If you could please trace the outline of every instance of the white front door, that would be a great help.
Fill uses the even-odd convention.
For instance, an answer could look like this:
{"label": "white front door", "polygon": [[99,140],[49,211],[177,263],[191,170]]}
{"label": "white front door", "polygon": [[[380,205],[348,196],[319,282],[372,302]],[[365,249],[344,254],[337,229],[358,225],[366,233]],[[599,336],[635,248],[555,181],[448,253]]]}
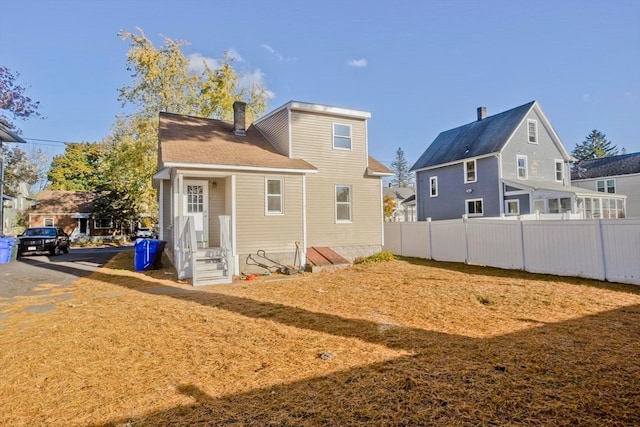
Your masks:
{"label": "white front door", "polygon": [[205,248],[209,246],[208,228],[208,182],[201,180],[184,180],[183,199],[183,211],[185,217],[189,216],[193,217],[196,233],[197,246]]}

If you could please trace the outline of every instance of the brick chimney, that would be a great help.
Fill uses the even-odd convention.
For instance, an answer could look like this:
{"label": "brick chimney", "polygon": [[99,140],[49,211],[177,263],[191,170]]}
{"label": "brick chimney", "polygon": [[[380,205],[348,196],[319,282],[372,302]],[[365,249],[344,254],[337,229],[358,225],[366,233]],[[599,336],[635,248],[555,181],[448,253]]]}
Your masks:
{"label": "brick chimney", "polygon": [[235,101],[233,105],[234,117],[234,129],[233,131],[235,135],[240,136],[246,136],[246,128],[245,115],[246,103],[241,101]]}
{"label": "brick chimney", "polygon": [[477,108],[477,120],[480,121],[486,118],[487,113],[486,109],[487,108],[483,106]]}

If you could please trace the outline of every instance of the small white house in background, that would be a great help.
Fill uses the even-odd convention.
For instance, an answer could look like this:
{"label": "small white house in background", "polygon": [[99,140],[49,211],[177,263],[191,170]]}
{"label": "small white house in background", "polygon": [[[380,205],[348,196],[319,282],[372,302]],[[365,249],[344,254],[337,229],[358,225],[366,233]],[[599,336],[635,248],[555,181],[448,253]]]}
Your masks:
{"label": "small white house in background", "polygon": [[485,107],[478,108],[476,121],[440,133],[411,168],[416,174],[416,197],[419,222],[427,219],[440,220],[459,218],[465,215],[471,217],[526,216],[540,214],[555,216],[572,213],[571,217],[590,218],[596,216],[608,218],[624,217],[624,196],[616,194],[603,194],[593,190],[572,186],[568,166],[575,160],[568,152],[536,100],[507,111],[491,116],[487,116]]}
{"label": "small white house in background", "polygon": [[385,218],[386,221],[397,222],[409,222],[416,221],[415,189],[411,187],[393,187],[389,186],[383,188],[383,197],[389,196],[393,198],[395,204],[393,212],[390,216]]}
{"label": "small white house in background", "polygon": [[600,216],[604,218],[610,217],[610,210],[611,199],[606,199],[610,195],[626,195],[626,218],[640,218],[640,152],[615,156],[576,162],[572,168],[571,177],[573,185],[601,193],[603,201],[599,207]]}
{"label": "small white house in background", "polygon": [[291,101],[260,118],[247,127],[245,123],[245,103],[235,102],[233,122],[160,112],[159,122],[158,171],[154,177],[154,185],[158,188],[160,239],[167,241],[166,250],[181,278],[192,278],[194,285],[230,282],[232,275],[265,270],[257,264],[265,263],[264,258],[254,259],[258,252],[283,265],[302,266],[318,252],[352,261],[356,257],[369,255],[381,251],[383,240],[382,177],[394,175],[389,169],[368,155],[367,123],[371,113],[359,110]]}
{"label": "small white house in background", "polygon": [[18,185],[18,190],[14,197],[3,194],[3,220],[2,233],[5,235],[14,235],[18,234],[25,228],[17,226],[18,218],[21,213],[32,207],[35,202],[35,198],[30,196],[28,187],[26,183],[23,182]]}

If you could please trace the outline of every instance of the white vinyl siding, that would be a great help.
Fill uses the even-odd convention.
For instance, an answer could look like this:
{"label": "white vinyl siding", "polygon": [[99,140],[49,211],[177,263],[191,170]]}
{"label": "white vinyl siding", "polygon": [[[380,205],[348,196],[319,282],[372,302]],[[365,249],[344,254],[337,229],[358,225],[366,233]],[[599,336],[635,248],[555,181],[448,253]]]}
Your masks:
{"label": "white vinyl siding", "polygon": [[476,160],[473,160],[469,161],[465,161],[464,164],[464,183],[472,183],[477,181],[477,165]]}
{"label": "white vinyl siding", "polygon": [[285,181],[281,178],[265,178],[265,215],[280,215],[284,214],[284,190],[283,185]]}
{"label": "white vinyl siding", "polygon": [[528,138],[528,142],[530,143],[537,144],[538,142],[537,120],[528,119],[527,122]]}
{"label": "white vinyl siding", "polygon": [[465,207],[466,213],[469,217],[478,216],[483,216],[484,212],[483,207],[483,199],[481,198],[479,199],[469,199],[465,200]]}
{"label": "white vinyl siding", "polygon": [[528,178],[528,165],[527,156],[522,155],[518,155],[517,158],[517,175],[518,179],[527,180]]}
{"label": "white vinyl siding", "polygon": [[286,201],[286,214],[265,216],[265,178],[264,174],[254,173],[236,173],[236,212],[237,254],[255,254],[257,250],[263,250],[267,253],[295,252],[295,242],[303,242],[302,185],[302,176],[293,174],[283,176],[283,196]]}
{"label": "white vinyl siding", "polygon": [[[366,121],[362,120],[296,111],[292,111],[292,157],[303,159],[318,168],[318,174],[307,174],[306,179],[307,247],[318,246],[341,247],[374,245],[382,243],[382,200],[380,178],[363,177],[367,166],[366,135]],[[352,193],[351,210],[352,222],[337,224],[335,218],[335,185],[350,185]],[[333,122],[348,123],[351,127],[351,150],[334,150],[332,140],[333,136],[332,127]],[[289,215],[289,196],[286,194],[287,206],[287,218]]]}
{"label": "white vinyl siding", "polygon": [[351,150],[351,125],[347,124],[337,123],[333,123],[333,149],[340,149]]}
{"label": "white vinyl siding", "polygon": [[430,197],[437,197],[438,195],[438,180],[437,176],[433,176],[435,177],[430,177]]}
{"label": "white vinyl siding", "polygon": [[254,124],[258,129],[271,143],[279,152],[287,156],[290,156],[290,144],[288,120],[288,110],[285,109],[273,115],[258,123]]}

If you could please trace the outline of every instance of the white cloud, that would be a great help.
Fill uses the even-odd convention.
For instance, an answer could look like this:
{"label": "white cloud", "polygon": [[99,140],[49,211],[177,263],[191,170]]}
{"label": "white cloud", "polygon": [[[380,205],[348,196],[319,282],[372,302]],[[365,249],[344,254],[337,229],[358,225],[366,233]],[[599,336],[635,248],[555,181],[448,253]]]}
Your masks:
{"label": "white cloud", "polygon": [[361,68],[367,67],[368,63],[367,59],[363,58],[359,59],[353,59],[349,61],[348,60],[348,65],[352,67]]}
{"label": "white cloud", "polygon": [[[262,87],[266,87],[264,79],[264,73],[260,69],[256,69],[251,72],[246,72],[241,75],[239,79],[239,85],[244,88],[250,90],[253,85],[256,84]],[[271,91],[266,89],[266,93],[269,99],[275,99],[275,94]]]}
{"label": "white cloud", "polygon": [[237,61],[238,62],[244,62],[244,58],[234,49],[233,48],[229,48],[227,51],[228,55]]}
{"label": "white cloud", "polygon": [[188,56],[189,62],[189,71],[194,73],[201,74],[205,69],[205,63],[210,69],[214,70],[220,67],[221,63],[220,61],[214,58],[205,57],[198,53],[193,53]]}
{"label": "white cloud", "polygon": [[296,62],[297,59],[294,57],[286,57],[276,50],[271,46],[267,44],[262,44],[261,47],[266,50],[271,54],[276,57],[276,59],[280,62],[286,62],[291,63]]}

